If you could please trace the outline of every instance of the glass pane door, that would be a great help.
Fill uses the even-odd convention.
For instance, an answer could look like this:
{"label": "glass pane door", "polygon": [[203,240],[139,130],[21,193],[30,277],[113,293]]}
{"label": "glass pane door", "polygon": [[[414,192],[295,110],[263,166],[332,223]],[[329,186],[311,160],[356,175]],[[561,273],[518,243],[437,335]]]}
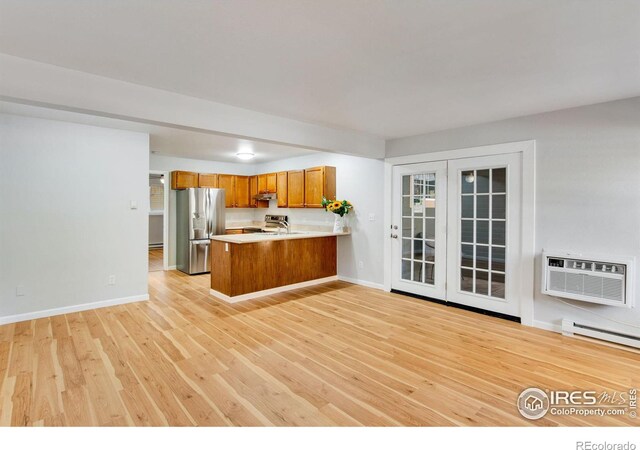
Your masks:
{"label": "glass pane door", "polygon": [[521,167],[520,154],[501,155],[453,160],[448,162],[448,233],[447,278],[448,282],[447,301],[519,317],[519,300],[516,294],[520,278],[519,266],[520,248],[521,181],[519,175]]}
{"label": "glass pane door", "polygon": [[401,234],[402,244],[402,279],[421,283],[434,284],[435,252],[436,189],[436,173],[421,173],[402,176],[402,201],[403,205]]}
{"label": "glass pane door", "polygon": [[505,230],[507,225],[505,212],[506,198],[506,167],[460,171],[460,203],[461,213],[459,221],[460,233],[460,290],[486,296],[505,299],[505,263],[506,249]]}
{"label": "glass pane door", "polygon": [[391,233],[393,240],[394,275],[392,281],[392,288],[421,295],[443,299],[444,295],[446,271],[446,236],[444,232],[446,225],[446,162],[433,163],[394,167],[394,186],[393,221]]}

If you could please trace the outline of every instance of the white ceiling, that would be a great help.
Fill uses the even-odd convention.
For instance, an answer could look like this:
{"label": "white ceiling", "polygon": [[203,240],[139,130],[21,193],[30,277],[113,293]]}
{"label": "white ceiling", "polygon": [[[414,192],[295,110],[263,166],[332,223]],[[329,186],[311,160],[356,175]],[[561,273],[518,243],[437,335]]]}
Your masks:
{"label": "white ceiling", "polygon": [[[150,134],[150,150],[161,155],[207,160],[251,164],[261,163],[313,153],[315,151],[282,145],[188,130],[97,116],[73,112],[0,101],[0,113],[6,113],[52,120],[57,120],[84,124],[146,133]],[[244,161],[237,158],[235,154],[239,148],[248,148],[253,150],[256,156],[252,160]]]}
{"label": "white ceiling", "polygon": [[640,95],[640,0],[249,0],[223,1],[130,0],[91,1],[63,0],[0,0],[0,52],[224,103],[308,121],[372,133],[384,137],[397,137]]}

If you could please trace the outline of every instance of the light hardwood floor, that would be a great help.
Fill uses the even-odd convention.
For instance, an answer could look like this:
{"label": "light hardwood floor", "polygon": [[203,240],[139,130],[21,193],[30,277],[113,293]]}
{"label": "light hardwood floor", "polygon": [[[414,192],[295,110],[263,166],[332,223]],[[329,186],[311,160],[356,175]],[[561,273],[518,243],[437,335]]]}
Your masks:
{"label": "light hardwood floor", "polygon": [[519,324],[342,282],[336,282],[233,305],[227,304],[210,297],[208,275],[192,277],[175,271],[149,273],[151,301],[137,303],[0,326],[0,425],[216,425],[341,425],[345,426],[444,425],[638,425],[634,420],[620,417],[548,417],[532,423],[520,417],[515,406],[516,398],[524,387],[609,390],[623,390],[640,385],[639,354],[525,327]]}
{"label": "light hardwood floor", "polygon": [[163,247],[159,248],[149,248],[148,253],[149,272],[156,271],[163,271]]}

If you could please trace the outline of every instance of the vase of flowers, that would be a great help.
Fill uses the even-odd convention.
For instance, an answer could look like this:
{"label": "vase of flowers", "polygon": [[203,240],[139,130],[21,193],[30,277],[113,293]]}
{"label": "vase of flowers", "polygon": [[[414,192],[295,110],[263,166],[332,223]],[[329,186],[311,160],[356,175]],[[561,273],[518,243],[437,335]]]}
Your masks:
{"label": "vase of flowers", "polygon": [[346,225],[344,216],[353,208],[352,204],[346,200],[329,200],[323,197],[322,205],[326,210],[335,214],[334,228],[333,231],[335,233],[341,233],[345,232]]}

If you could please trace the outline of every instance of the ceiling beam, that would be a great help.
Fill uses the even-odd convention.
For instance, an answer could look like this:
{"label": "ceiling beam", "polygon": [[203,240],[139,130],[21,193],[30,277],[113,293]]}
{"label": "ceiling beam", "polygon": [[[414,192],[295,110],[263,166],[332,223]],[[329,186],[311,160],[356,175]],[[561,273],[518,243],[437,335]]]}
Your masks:
{"label": "ceiling beam", "polygon": [[0,54],[0,98],[4,100],[102,116],[199,131],[211,132],[236,137],[289,145],[303,148],[375,158],[385,158],[385,142],[382,138],[368,134],[328,127],[263,113],[104,77],[3,54]]}

